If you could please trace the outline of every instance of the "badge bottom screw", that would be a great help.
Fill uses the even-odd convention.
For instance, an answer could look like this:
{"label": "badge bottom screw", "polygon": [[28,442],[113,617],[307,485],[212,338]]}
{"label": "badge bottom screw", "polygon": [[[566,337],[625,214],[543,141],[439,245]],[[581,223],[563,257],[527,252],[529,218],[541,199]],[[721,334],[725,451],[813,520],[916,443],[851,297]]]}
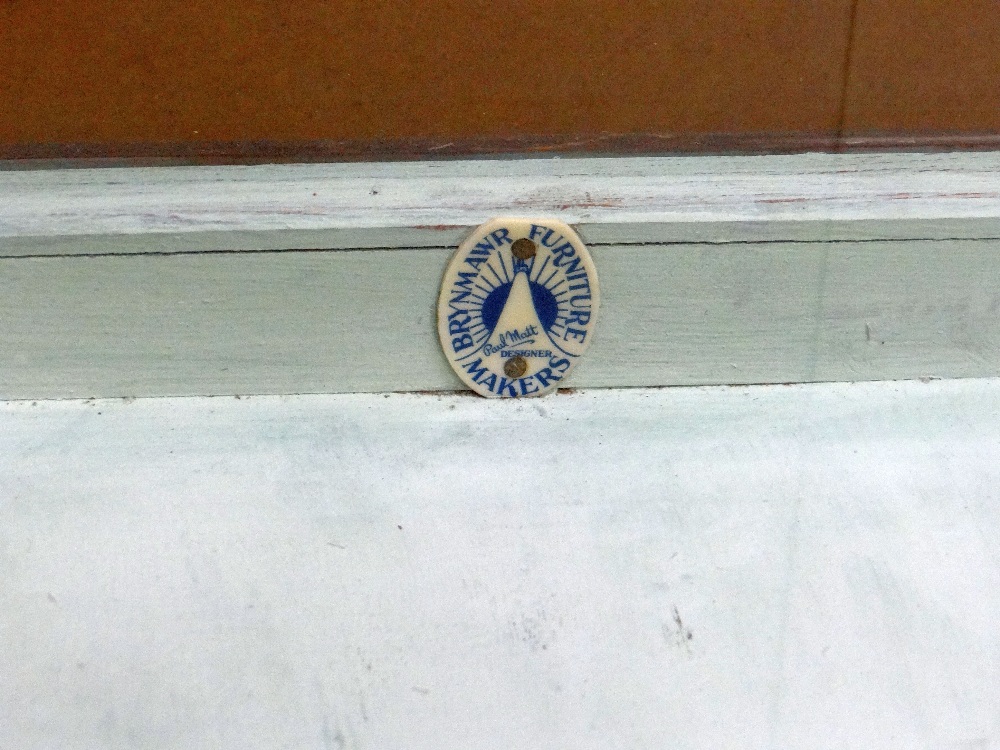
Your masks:
{"label": "badge bottom screw", "polygon": [[507,376],[513,379],[519,378],[525,374],[528,367],[527,362],[523,356],[516,356],[509,359],[504,365],[504,371]]}

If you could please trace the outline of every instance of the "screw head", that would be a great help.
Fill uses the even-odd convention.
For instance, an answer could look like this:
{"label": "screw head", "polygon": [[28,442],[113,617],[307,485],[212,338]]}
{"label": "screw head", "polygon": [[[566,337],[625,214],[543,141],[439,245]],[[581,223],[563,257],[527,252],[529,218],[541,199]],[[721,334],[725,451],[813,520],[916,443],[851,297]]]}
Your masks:
{"label": "screw head", "polygon": [[511,251],[514,257],[520,260],[525,261],[536,255],[536,246],[534,242],[527,238],[522,238],[515,241],[511,247]]}
{"label": "screw head", "polygon": [[528,368],[528,364],[524,357],[520,356],[516,356],[507,360],[504,365],[504,371],[507,376],[513,379],[521,378],[526,372]]}

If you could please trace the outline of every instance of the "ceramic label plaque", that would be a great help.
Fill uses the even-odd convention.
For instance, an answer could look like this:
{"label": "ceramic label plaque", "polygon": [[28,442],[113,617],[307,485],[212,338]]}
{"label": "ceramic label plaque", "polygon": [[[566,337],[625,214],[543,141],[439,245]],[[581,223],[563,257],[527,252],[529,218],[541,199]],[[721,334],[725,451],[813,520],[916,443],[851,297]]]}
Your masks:
{"label": "ceramic label plaque", "polygon": [[438,304],[438,331],[445,354],[460,379],[482,396],[503,398],[545,395],[559,387],[591,343],[599,302],[598,281],[591,256],[581,240],[569,226],[556,220],[494,219],[479,227],[459,248],[446,269]]}

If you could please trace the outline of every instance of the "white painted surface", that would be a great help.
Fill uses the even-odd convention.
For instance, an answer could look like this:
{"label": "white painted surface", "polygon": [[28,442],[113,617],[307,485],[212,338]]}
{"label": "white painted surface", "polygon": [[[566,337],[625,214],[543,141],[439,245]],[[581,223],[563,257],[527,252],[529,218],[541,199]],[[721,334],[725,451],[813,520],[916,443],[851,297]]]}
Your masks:
{"label": "white painted surface", "polygon": [[997,748],[1000,736],[1000,381],[968,381],[592,392],[519,403],[420,395],[11,403],[0,408],[0,748],[38,748],[524,748]]}
{"label": "white painted surface", "polygon": [[[577,225],[588,244],[640,241],[742,240],[859,237],[857,223],[865,223],[863,238],[1000,236],[1000,153],[945,154],[809,154],[789,156],[542,159],[226,167],[160,167],[0,172],[0,255],[384,247],[457,246],[471,228],[497,215],[546,216]],[[944,230],[930,222],[951,221]]]}

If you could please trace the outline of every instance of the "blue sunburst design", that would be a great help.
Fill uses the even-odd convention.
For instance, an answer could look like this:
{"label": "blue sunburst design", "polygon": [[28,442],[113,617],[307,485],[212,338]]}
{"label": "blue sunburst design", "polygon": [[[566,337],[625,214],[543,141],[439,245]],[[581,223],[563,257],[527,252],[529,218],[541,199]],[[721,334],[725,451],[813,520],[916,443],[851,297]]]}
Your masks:
{"label": "blue sunburst design", "polygon": [[[554,294],[540,282],[530,281],[529,286],[533,303],[540,322],[547,333],[552,329],[556,322],[559,314],[558,303]],[[490,292],[482,303],[481,309],[482,321],[488,331],[493,331],[504,308],[512,286],[512,282],[508,282],[498,286]]]}

